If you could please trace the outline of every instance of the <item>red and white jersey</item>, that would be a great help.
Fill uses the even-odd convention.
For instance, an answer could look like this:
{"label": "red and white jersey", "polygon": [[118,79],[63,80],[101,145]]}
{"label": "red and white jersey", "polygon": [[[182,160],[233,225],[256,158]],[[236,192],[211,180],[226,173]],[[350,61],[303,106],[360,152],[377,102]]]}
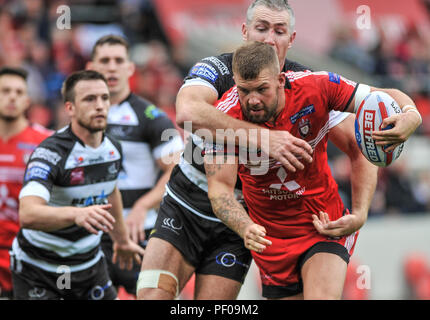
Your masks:
{"label": "red and white jersey", "polygon": [[[41,125],[30,125],[18,134],[12,137],[7,142],[0,138],[0,246],[10,247],[10,245],[19,228],[18,213],[19,193],[22,187],[26,164],[32,152],[46,137],[50,136],[53,132],[40,126]],[[13,235],[12,240],[10,237]]]}
{"label": "red and white jersey", "polygon": [[[332,220],[338,219],[344,212],[345,208],[338,193],[337,184],[332,176],[327,160],[327,146],[329,127],[329,114],[330,110],[344,111],[353,98],[358,84],[333,73],[323,72],[288,72],[285,93],[285,107],[277,117],[275,125],[267,123],[261,126],[277,130],[287,130],[293,135],[308,142],[313,148],[313,162],[305,165],[305,170],[299,170],[295,173],[287,172],[281,164],[273,159],[269,159],[269,170],[263,175],[251,171],[250,163],[239,159],[239,175],[243,184],[243,195],[248,207],[250,216],[254,222],[265,226],[268,235],[280,238],[290,238],[302,236],[310,232],[317,233],[312,223],[312,214],[318,214],[319,210],[327,212]],[[237,88],[233,86],[216,104],[217,108],[238,119],[247,120],[241,109]]]}

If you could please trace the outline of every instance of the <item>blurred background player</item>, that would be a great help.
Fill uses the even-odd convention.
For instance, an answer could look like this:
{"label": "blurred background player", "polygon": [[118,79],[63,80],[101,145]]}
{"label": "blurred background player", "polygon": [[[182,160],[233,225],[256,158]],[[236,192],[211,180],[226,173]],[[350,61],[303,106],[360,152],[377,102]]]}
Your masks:
{"label": "blurred background player", "polygon": [[18,196],[21,189],[24,176],[25,167],[32,151],[47,137],[53,133],[39,125],[30,124],[25,114],[30,104],[27,85],[27,72],[21,68],[3,67],[0,71],[0,297],[12,298],[12,284],[11,273],[9,268],[10,264],[9,250],[11,249],[12,243],[19,229],[18,202]]}
{"label": "blurred background player", "polygon": [[87,300],[115,299],[117,295],[108,274],[104,257],[100,245],[100,240],[103,232],[109,232],[114,241],[113,261],[119,261],[121,267],[131,268],[134,260],[139,263],[144,250],[129,238],[129,234],[123,220],[121,196],[116,186],[121,164],[121,148],[118,142],[104,133],[107,123],[107,115],[110,104],[108,87],[105,78],[96,71],[89,70],[74,73],[67,78],[62,91],[66,110],[71,120],[70,124],[45,140],[34,150],[26,167],[24,185],[20,193],[19,211],[21,228],[12,245],[11,258],[11,266],[14,289],[14,298],[26,300],[70,299]]}
{"label": "blurred background player", "polygon": [[[165,191],[165,186],[176,163],[183,149],[183,142],[174,125],[167,115],[152,103],[131,92],[129,81],[135,70],[134,64],[129,57],[129,44],[123,37],[115,35],[108,35],[98,39],[93,48],[91,60],[86,68],[95,70],[103,74],[107,80],[110,95],[111,105],[108,115],[108,121],[107,132],[120,141],[123,152],[123,158],[122,169],[119,176],[118,187],[121,193],[124,207],[123,214],[132,240],[145,248],[149,231],[153,228],[157,215],[156,211]],[[123,286],[129,294],[136,295],[136,284],[141,265],[135,264],[131,271],[120,269],[118,265],[111,262],[112,250],[112,241],[106,233],[102,240],[102,246],[108,261],[108,267],[111,279],[115,286]]]}

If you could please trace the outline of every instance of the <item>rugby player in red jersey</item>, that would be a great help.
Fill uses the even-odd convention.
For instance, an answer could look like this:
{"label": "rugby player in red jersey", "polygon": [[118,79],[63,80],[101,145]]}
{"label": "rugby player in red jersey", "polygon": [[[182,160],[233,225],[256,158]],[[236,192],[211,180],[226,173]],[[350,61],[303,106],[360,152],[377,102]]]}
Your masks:
{"label": "rugby player in red jersey", "polygon": [[[304,169],[293,173],[287,172],[280,162],[270,158],[260,162],[258,167],[250,152],[239,149],[232,153],[223,145],[206,145],[205,166],[208,182],[208,193],[215,215],[244,239],[245,246],[251,250],[254,260],[259,268],[263,287],[263,296],[270,299],[294,298],[317,299],[340,299],[349,259],[354,249],[360,226],[352,222],[358,217],[345,208],[337,191],[337,185],[331,174],[327,159],[327,145],[330,110],[354,112],[365,91],[381,90],[389,94],[402,106],[415,104],[407,95],[397,89],[379,89],[356,83],[331,72],[281,72],[275,50],[269,45],[258,42],[250,42],[240,47],[234,54],[232,68],[236,86],[226,92],[217,104],[217,108],[237,119],[252,122],[269,129],[286,130],[296,137],[300,136],[310,144],[314,150],[312,163],[306,165]],[[249,216],[234,196],[237,173],[242,181],[244,199],[247,205]],[[333,232],[327,232],[327,224],[334,220],[349,224],[350,228],[337,235]],[[225,157],[220,159],[215,156]]]}
{"label": "rugby player in red jersey", "polygon": [[19,229],[18,206],[18,196],[22,186],[26,164],[31,153],[43,139],[51,135],[52,131],[46,129],[39,125],[29,123],[25,115],[26,111],[30,105],[26,81],[27,73],[24,69],[4,67],[0,70],[0,297],[12,297],[12,286],[9,251],[13,240]]}

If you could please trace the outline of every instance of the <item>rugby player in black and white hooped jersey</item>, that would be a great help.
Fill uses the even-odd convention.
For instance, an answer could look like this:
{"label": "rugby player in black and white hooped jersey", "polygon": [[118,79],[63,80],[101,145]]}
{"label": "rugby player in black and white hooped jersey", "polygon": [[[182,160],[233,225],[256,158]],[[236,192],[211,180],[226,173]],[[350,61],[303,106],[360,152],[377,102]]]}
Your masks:
{"label": "rugby player in black and white hooped jersey", "polygon": [[108,87],[104,76],[95,71],[80,71],[71,75],[65,80],[62,90],[66,110],[71,120],[70,124],[42,142],[33,152],[27,165],[20,197],[19,212],[21,228],[12,245],[11,262],[15,299],[34,299],[38,300],[59,299],[99,300],[104,299],[115,299],[117,294],[109,277],[100,244],[101,237],[103,232],[109,233],[115,242],[113,258],[123,267],[131,268],[134,260],[138,263],[145,251],[130,239],[122,215],[122,200],[116,183],[121,166],[121,148],[118,142],[104,133],[107,122],[107,115],[110,104]]}
{"label": "rugby player in black and white hooped jersey", "polygon": [[[166,188],[167,193],[160,208],[155,230],[148,243],[138,286],[138,299],[172,299],[181,291],[194,271],[196,273],[194,299],[236,299],[251,262],[250,254],[239,238],[214,215],[207,193],[208,189],[202,158],[197,157],[203,144],[203,139],[194,135],[187,144],[178,166],[174,169]],[[214,102],[235,84],[232,75],[232,53],[204,58],[192,67],[177,97],[177,118],[180,125],[187,120],[192,121],[193,129],[209,128],[214,134],[216,129],[239,129],[260,128],[224,115],[213,107]],[[243,25],[242,32],[245,41],[258,41],[265,42],[275,47],[283,71],[307,71],[306,67],[286,59],[286,55],[295,38],[294,23],[294,13],[285,0],[256,0],[248,7],[247,20]],[[354,205],[352,210],[359,218],[353,223],[364,223],[376,183],[377,169],[364,158],[356,145],[353,128],[354,118],[342,113],[332,113],[328,125],[330,132],[330,139],[351,158],[354,174],[352,187]],[[311,158],[312,148],[303,140],[293,137],[286,131],[270,132],[270,155],[280,160],[288,170],[300,170]],[[336,232],[343,232],[349,225],[335,224]],[[240,179],[234,190],[240,198],[241,190]],[[301,164],[295,156],[301,156]],[[361,183],[366,178],[366,184]]]}
{"label": "rugby player in black and white hooped jersey", "polygon": [[[148,235],[154,226],[157,215],[156,211],[165,191],[165,186],[175,165],[178,161],[183,148],[183,143],[182,139],[175,129],[174,125],[165,113],[160,110],[152,103],[131,92],[129,80],[135,69],[133,62],[129,59],[129,44],[123,37],[115,35],[107,35],[97,40],[93,47],[91,60],[86,68],[95,70],[103,74],[107,80],[112,104],[109,111],[107,132],[120,141],[123,152],[123,167],[119,176],[118,187],[121,193],[124,207],[123,214],[133,240],[145,247]],[[108,262],[108,267],[111,278],[115,286],[123,286],[129,294],[136,295],[136,284],[141,265],[135,264],[131,271],[120,269],[118,265]],[[112,256],[112,242],[106,234],[102,239],[102,248],[107,257]]]}

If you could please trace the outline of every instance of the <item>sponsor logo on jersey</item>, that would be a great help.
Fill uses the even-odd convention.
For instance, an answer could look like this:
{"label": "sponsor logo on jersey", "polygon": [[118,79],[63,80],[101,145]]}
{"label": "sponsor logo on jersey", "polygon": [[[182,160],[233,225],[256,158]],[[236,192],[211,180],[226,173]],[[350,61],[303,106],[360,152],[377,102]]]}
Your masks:
{"label": "sponsor logo on jersey", "polygon": [[315,108],[313,104],[303,108],[298,112],[292,116],[290,118],[291,123],[294,124],[301,118],[307,115],[311,114],[315,112]]}
{"label": "sponsor logo on jersey", "polygon": [[44,163],[36,161],[29,163],[25,176],[24,181],[27,182],[27,181],[36,179],[47,180],[50,172],[51,170],[50,166],[49,166]]}
{"label": "sponsor logo on jersey", "polygon": [[118,169],[115,163],[113,163],[110,167],[109,165],[108,171],[110,174],[115,175],[118,171]]}
{"label": "sponsor logo on jersey", "polygon": [[237,261],[236,255],[232,254],[234,253],[226,252],[220,252],[216,257],[215,259],[217,264],[219,264],[227,268],[232,267],[237,264],[238,265],[240,265],[246,268],[249,268],[249,265],[241,262]]}
{"label": "sponsor logo on jersey", "polygon": [[131,115],[127,114],[125,115],[123,115],[120,120],[122,122],[129,122],[131,119]]}
{"label": "sponsor logo on jersey", "polygon": [[76,185],[84,183],[85,179],[84,170],[84,168],[80,167],[73,169],[70,174],[70,184],[72,185]]}
{"label": "sponsor logo on jersey", "polygon": [[35,287],[28,291],[28,297],[35,299],[33,298],[39,299],[45,296],[47,292],[46,289]]}
{"label": "sponsor logo on jersey", "polygon": [[294,180],[286,181],[288,175],[284,167],[280,167],[276,175],[280,180],[281,183],[272,184],[271,183],[270,188],[281,190],[282,187],[284,187],[289,191],[293,191],[299,189],[301,186]]}
{"label": "sponsor logo on jersey", "polygon": [[338,74],[331,72],[329,72],[329,81],[337,84],[340,84],[340,76]]}
{"label": "sponsor logo on jersey", "polygon": [[222,75],[225,75],[230,74],[228,67],[220,60],[217,58],[213,56],[205,58],[201,61],[208,61],[212,63],[218,68]]}
{"label": "sponsor logo on jersey", "polygon": [[0,221],[2,220],[6,220],[18,222],[18,216],[19,218],[18,211],[18,203],[17,201],[10,192],[9,187],[5,184],[1,184],[0,187]]}
{"label": "sponsor logo on jersey", "polygon": [[84,162],[84,158],[81,156],[77,157],[79,156],[74,156],[75,164],[76,166],[82,164]]}
{"label": "sponsor logo on jersey", "polygon": [[91,196],[84,198],[75,198],[73,199],[71,204],[74,206],[85,206],[83,207],[94,205],[108,204],[107,197],[103,189],[100,195],[97,195]]}
{"label": "sponsor logo on jersey", "polygon": [[181,223],[176,222],[174,218],[164,218],[161,226],[162,228],[166,228],[172,231],[178,235],[179,235],[179,232],[177,232],[183,228],[183,227]]}
{"label": "sponsor logo on jersey", "polygon": [[133,128],[130,126],[111,126],[107,128],[109,133],[110,134],[117,138],[123,138],[127,137],[132,134]]}
{"label": "sponsor logo on jersey", "polygon": [[[270,185],[268,189],[262,189],[262,192],[268,196],[272,200],[286,200],[299,199],[301,195],[305,192],[305,187],[301,187],[295,180],[287,180],[288,175],[286,171],[283,167],[280,167],[277,173],[277,177],[278,177],[281,183],[275,183]],[[288,189],[283,191],[283,188]]]}
{"label": "sponsor logo on jersey", "polygon": [[21,142],[17,144],[17,148],[21,150],[28,150],[33,151],[37,146],[37,144],[25,143]]}
{"label": "sponsor logo on jersey", "polygon": [[0,154],[0,161],[3,162],[13,162],[15,159],[15,155],[11,154]]}
{"label": "sponsor logo on jersey", "polygon": [[145,116],[150,119],[153,120],[163,115],[165,113],[153,105],[149,105],[145,110]]}
{"label": "sponsor logo on jersey", "polygon": [[61,156],[56,152],[43,147],[38,147],[40,148],[36,148],[32,155],[30,159],[34,159],[37,158],[45,160],[55,165],[61,160]]}
{"label": "sponsor logo on jersey", "polygon": [[211,66],[207,64],[202,63],[198,63],[191,69],[190,74],[192,76],[196,76],[201,77],[213,83],[218,79],[218,72]]}

